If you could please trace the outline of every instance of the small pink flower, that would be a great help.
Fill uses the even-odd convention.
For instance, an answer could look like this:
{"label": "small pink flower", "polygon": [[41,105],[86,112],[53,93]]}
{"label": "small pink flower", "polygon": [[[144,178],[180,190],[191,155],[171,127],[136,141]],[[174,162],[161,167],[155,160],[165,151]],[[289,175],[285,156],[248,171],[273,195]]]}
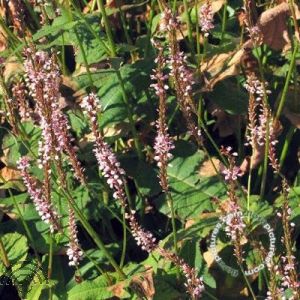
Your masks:
{"label": "small pink flower", "polygon": [[211,3],[212,2],[208,1],[206,3],[202,5],[200,9],[199,20],[200,26],[202,31],[206,37],[208,36],[210,31],[214,28],[213,17],[214,16],[212,8]]}

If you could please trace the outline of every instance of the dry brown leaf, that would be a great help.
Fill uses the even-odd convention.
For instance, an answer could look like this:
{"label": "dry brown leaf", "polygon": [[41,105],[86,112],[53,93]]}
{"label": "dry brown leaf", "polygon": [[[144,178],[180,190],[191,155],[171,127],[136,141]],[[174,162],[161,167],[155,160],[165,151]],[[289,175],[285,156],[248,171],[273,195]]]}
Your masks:
{"label": "dry brown leaf", "polygon": [[217,169],[218,170],[220,162],[221,161],[214,157],[212,157],[211,160],[207,160],[202,163],[200,167],[199,174],[201,176],[205,177],[209,177],[217,175],[217,174],[212,164],[213,163]]}
{"label": "dry brown leaf", "polygon": [[20,177],[20,172],[17,170],[12,168],[6,167],[5,167],[0,170],[0,182],[5,182],[9,181],[18,180]]}
{"label": "dry brown leaf", "polygon": [[11,58],[5,62],[5,66],[4,75],[5,81],[7,81],[13,76],[22,72],[23,72],[23,65],[19,62],[15,59],[17,58]]}
{"label": "dry brown leaf", "polygon": [[205,89],[208,90],[212,89],[216,83],[229,77],[239,74],[240,70],[240,64],[243,56],[246,52],[243,48],[235,52],[225,53],[218,54],[208,59],[201,67],[201,72],[206,72],[214,76],[207,83]]}
{"label": "dry brown leaf", "polygon": [[216,13],[217,12],[222,8],[226,1],[224,0],[214,0],[216,1],[212,1],[211,4],[213,13]]}
{"label": "dry brown leaf", "polygon": [[[226,0],[215,0],[211,1],[212,12],[215,13],[219,11],[222,7],[225,4]],[[199,8],[198,11],[200,11],[200,7],[208,1],[205,0],[200,0],[198,6],[199,4]]]}
{"label": "dry brown leaf", "polygon": [[276,50],[280,50],[290,44],[290,40],[288,36],[287,25],[287,18],[290,14],[290,8],[288,3],[281,3],[281,4],[269,9],[262,13],[258,20],[257,24],[261,31],[263,36],[263,42],[272,48]]}
{"label": "dry brown leaf", "polygon": [[126,286],[125,282],[122,282],[122,281],[112,286],[108,287],[108,290],[112,292],[114,296],[120,298],[120,299],[123,298],[125,293],[126,293],[125,286]]}
{"label": "dry brown leaf", "polygon": [[152,300],[155,293],[155,289],[153,279],[153,270],[154,269],[150,268],[145,272],[137,275],[132,278],[132,280],[130,284],[133,289],[138,292],[141,296],[146,298],[148,300]]}

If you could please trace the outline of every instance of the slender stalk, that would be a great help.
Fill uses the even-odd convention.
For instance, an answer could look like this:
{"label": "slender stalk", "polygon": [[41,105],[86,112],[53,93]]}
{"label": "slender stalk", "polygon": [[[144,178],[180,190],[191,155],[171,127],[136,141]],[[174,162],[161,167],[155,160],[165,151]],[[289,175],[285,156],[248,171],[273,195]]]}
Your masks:
{"label": "slender stalk", "polygon": [[194,44],[192,32],[192,25],[190,17],[188,5],[187,0],[183,0],[183,2],[185,13],[187,25],[188,32],[189,48],[191,49],[192,57],[196,56],[195,55],[194,50]]}
{"label": "slender stalk", "polygon": [[103,242],[100,238],[86,219],[84,215],[80,209],[72,198],[72,197],[68,191],[64,190],[63,192],[73,210],[74,210],[79,220],[83,226],[92,238],[96,244],[106,257],[108,260],[120,277],[120,278],[125,279],[126,277],[125,273],[124,273],[110,253],[108,251],[105,246]]}
{"label": "slender stalk", "polygon": [[127,244],[127,238],[126,223],[125,212],[123,209],[123,218],[122,222],[123,230],[123,244],[121,257],[120,262],[120,268],[123,268],[126,254]]}
{"label": "slender stalk", "polygon": [[115,57],[117,56],[116,47],[115,45],[113,36],[107,15],[105,9],[104,5],[103,0],[97,0],[97,3],[103,18],[105,29],[107,34],[111,49],[110,48],[112,56]]}
{"label": "slender stalk", "polygon": [[221,44],[222,44],[226,30],[227,20],[227,0],[226,0],[224,4],[223,12],[222,21],[221,37]]}
{"label": "slender stalk", "polygon": [[242,266],[242,265],[239,264],[239,266],[245,281],[248,288],[251,294],[253,299],[256,300],[257,300],[257,299],[254,292],[248,279],[246,275]]}
{"label": "slender stalk", "polygon": [[170,208],[171,212],[171,219],[173,235],[174,250],[175,254],[179,255],[178,254],[178,247],[177,242],[178,244],[177,237],[177,232],[175,216],[174,202],[170,192],[168,192],[167,194],[166,192],[167,202]]}
{"label": "slender stalk", "polygon": [[201,55],[200,42],[200,38],[199,21],[199,17],[198,12],[199,14],[198,7],[198,2],[199,1],[195,0],[194,5],[195,5],[196,23],[196,43],[197,59],[198,67],[200,71],[201,63]]}
{"label": "slender stalk", "polygon": [[149,53],[149,51],[151,44],[151,29],[153,20],[155,13],[153,8],[156,2],[156,0],[152,0],[151,4],[150,8],[151,7],[149,19],[149,23],[147,25],[147,42],[145,48],[145,55],[144,53],[145,58],[148,57]]}
{"label": "slender stalk", "polygon": [[6,268],[10,268],[11,265],[9,261],[8,256],[3,243],[2,238],[2,234],[0,234],[0,248],[1,258]]}
{"label": "slender stalk", "polygon": [[280,116],[282,112],[287,96],[288,89],[291,78],[295,65],[296,57],[298,50],[299,43],[296,42],[294,48],[290,64],[287,76],[285,82],[284,86],[280,100],[275,116],[275,117],[277,120]]}
{"label": "slender stalk", "polygon": [[279,161],[280,163],[280,167],[282,167],[284,163],[287,156],[291,140],[296,130],[294,127],[291,127],[288,132],[286,136],[282,150]]}
{"label": "slender stalk", "polygon": [[[16,200],[14,195],[12,194],[11,189],[8,189],[8,192],[11,198],[13,199],[14,205],[16,207],[18,214],[19,217],[27,235],[31,243],[32,247],[32,248],[37,259],[39,265],[41,265],[41,263],[38,252],[37,251],[35,245],[35,243],[30,230],[22,215],[21,210]],[[0,175],[1,180],[5,183],[9,182],[5,180],[1,174]]]}
{"label": "slender stalk", "polygon": [[40,25],[39,20],[37,15],[34,11],[31,6],[28,2],[28,0],[24,0],[24,3],[29,13],[35,24],[37,28],[40,28]]}
{"label": "slender stalk", "polygon": [[[51,232],[49,235],[49,251],[48,268],[48,272],[47,276],[49,282],[50,281],[52,276],[53,257],[53,237]],[[49,300],[52,300],[52,288],[50,285],[49,290]]]}

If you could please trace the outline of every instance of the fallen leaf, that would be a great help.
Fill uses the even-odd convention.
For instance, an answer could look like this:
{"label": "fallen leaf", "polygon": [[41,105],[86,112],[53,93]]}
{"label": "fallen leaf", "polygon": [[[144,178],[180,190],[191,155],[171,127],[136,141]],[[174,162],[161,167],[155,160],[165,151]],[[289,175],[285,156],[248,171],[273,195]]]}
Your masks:
{"label": "fallen leaf", "polygon": [[244,48],[234,52],[224,53],[218,54],[211,57],[205,62],[201,66],[201,73],[209,73],[212,78],[208,80],[204,89],[207,91],[212,89],[216,83],[229,77],[239,74],[241,61],[243,56],[246,52]]}
{"label": "fallen leaf", "polygon": [[127,290],[126,292],[125,287],[127,287],[127,285],[126,283],[121,281],[122,282],[118,282],[118,283],[113,285],[113,286],[108,287],[107,289],[112,292],[114,296],[120,298],[118,299],[122,299],[127,293]]}
{"label": "fallen leaf", "polygon": [[133,277],[130,286],[142,296],[140,297],[144,297],[148,300],[152,300],[155,293],[155,289],[153,279],[153,270],[154,269],[150,268],[145,272],[137,275]]}
{"label": "fallen leaf", "polygon": [[5,167],[0,170],[0,182],[3,183],[10,181],[14,181],[19,179],[20,177],[20,172],[17,170],[12,168],[6,167]]}
{"label": "fallen leaf", "polygon": [[219,167],[220,162],[221,161],[214,157],[212,157],[210,161],[209,159],[203,162],[200,167],[199,174],[201,176],[205,177],[209,177],[217,175],[217,174],[212,164],[213,163],[217,169],[217,172]]}
{"label": "fallen leaf", "polygon": [[262,13],[259,19],[257,24],[261,31],[263,36],[263,42],[272,48],[276,50],[280,50],[284,48],[288,44],[290,44],[290,40],[288,36],[287,25],[287,18],[290,14],[290,8],[288,3],[283,3],[278,5],[273,8],[269,9]]}

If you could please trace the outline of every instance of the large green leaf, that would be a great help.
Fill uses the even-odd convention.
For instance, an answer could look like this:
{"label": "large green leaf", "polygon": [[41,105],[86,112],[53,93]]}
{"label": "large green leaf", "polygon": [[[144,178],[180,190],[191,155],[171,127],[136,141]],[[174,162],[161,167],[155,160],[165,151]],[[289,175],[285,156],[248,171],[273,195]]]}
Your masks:
{"label": "large green leaf", "polygon": [[[28,246],[26,237],[18,233],[7,233],[2,237],[2,241],[7,255],[8,260],[12,267],[13,272],[14,271],[20,268],[22,264],[22,263],[26,258],[28,254]],[[0,262],[0,275],[2,275],[6,273],[7,272],[2,260]]]}
{"label": "large green leaf", "polygon": [[[101,276],[96,279],[92,281],[86,281],[72,288],[68,293],[68,299],[71,300],[98,300],[111,299],[114,295],[113,289],[109,284],[107,277],[103,276]],[[119,294],[118,293],[119,298],[128,298],[129,294],[124,290]],[[122,286],[119,287],[123,288]]]}
{"label": "large green leaf", "polygon": [[7,165],[15,167],[16,165],[16,161],[21,157],[19,156],[25,155],[32,151],[36,156],[38,152],[38,142],[40,138],[40,133],[41,133],[40,129],[34,126],[32,122],[27,121],[22,123],[22,129],[26,137],[25,142],[18,136],[17,138],[11,133],[6,134],[3,140],[2,147],[2,152],[6,153],[6,157]]}
{"label": "large green leaf", "polygon": [[216,103],[220,108],[231,114],[242,114],[247,112],[248,102],[248,95],[245,91],[237,81],[236,79],[228,78],[217,83],[214,87],[213,91],[208,94],[208,98],[212,101]]}
{"label": "large green leaf", "polygon": [[[185,141],[180,141],[175,145],[174,157],[170,162],[168,169],[168,174],[170,190],[174,203],[176,214],[180,219],[184,219],[194,217],[198,215],[205,210],[210,211],[212,210],[211,197],[216,196],[220,197],[225,194],[224,187],[217,177],[212,177],[200,178],[200,177],[197,171],[200,165],[205,159],[204,153],[195,149],[195,148],[192,144]],[[155,201],[161,212],[170,215],[170,208],[164,196]]]}

